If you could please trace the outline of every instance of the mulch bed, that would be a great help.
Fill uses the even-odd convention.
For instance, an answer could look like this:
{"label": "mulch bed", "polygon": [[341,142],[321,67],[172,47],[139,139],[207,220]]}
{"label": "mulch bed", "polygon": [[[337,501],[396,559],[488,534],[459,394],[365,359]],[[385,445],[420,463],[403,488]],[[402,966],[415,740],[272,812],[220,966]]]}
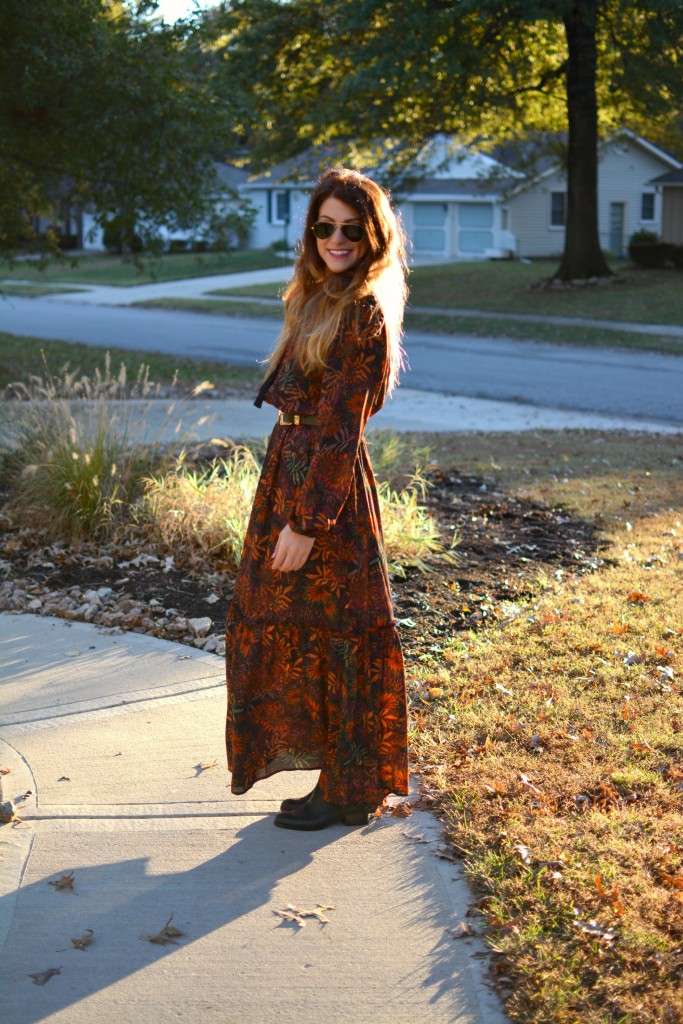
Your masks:
{"label": "mulch bed", "polygon": [[[427,560],[429,572],[407,567],[405,577],[392,576],[395,610],[407,663],[437,660],[443,644],[457,632],[484,627],[489,620],[517,615],[517,603],[540,593],[542,576],[580,575],[604,564],[599,555],[601,540],[594,526],[569,514],[565,508],[548,506],[497,490],[489,480],[463,475],[455,468],[426,473],[431,485],[424,503],[440,524],[446,545],[455,531],[458,538],[456,565],[437,558]],[[41,538],[34,530],[8,522],[0,540],[0,609],[52,614],[160,636],[222,653],[221,633],[234,582],[233,574],[200,563],[181,562],[182,552],[170,556],[139,537],[118,545],[99,545],[85,541],[77,549]],[[197,627],[196,621],[209,618],[212,623]]]}

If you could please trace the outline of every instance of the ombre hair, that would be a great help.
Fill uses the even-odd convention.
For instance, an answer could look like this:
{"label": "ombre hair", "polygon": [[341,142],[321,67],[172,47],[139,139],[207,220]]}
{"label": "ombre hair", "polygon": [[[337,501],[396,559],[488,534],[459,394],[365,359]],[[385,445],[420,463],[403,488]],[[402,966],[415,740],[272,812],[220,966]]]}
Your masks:
{"label": "ombre hair", "polygon": [[[359,315],[359,301],[373,295],[378,305],[378,331],[383,321],[386,330],[389,364],[388,393],[396,386],[404,355],[401,341],[404,309],[407,298],[405,236],[399,220],[391,207],[388,193],[364,174],[344,168],[333,168],[322,175],[311,197],[293,276],[284,294],[285,321],[274,350],[269,358],[267,373],[276,367],[287,343],[291,340],[295,358],[308,377],[322,374],[330,350],[342,327]],[[317,221],[322,203],[329,198],[336,198],[354,210],[365,229],[365,253],[350,270],[337,273],[330,272],[319,254],[312,226]]]}

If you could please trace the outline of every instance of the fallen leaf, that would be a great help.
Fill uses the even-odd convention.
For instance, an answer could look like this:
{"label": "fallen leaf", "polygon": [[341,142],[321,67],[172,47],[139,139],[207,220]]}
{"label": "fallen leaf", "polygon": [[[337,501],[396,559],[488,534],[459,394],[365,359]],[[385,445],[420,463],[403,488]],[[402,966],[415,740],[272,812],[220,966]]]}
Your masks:
{"label": "fallen leaf", "polygon": [[540,797],[543,795],[541,790],[532,783],[529,779],[524,773],[520,773],[520,778],[525,787],[532,795]]}
{"label": "fallen leaf", "polygon": [[60,782],[71,781],[70,777],[61,776],[57,781]]}
{"label": "fallen leaf", "polygon": [[174,914],[171,914],[167,922],[158,934],[152,935],[143,935],[142,938],[150,943],[162,945],[169,944],[174,944],[178,945],[176,939],[183,936],[185,933],[170,925]]}
{"label": "fallen leaf", "polygon": [[445,845],[441,845],[433,851],[435,856],[453,863],[457,863],[457,859],[452,849]]}
{"label": "fallen leaf", "polygon": [[11,769],[9,767],[1,766],[0,767],[0,776],[5,775],[11,773]]}
{"label": "fallen leaf", "polygon": [[514,849],[519,855],[521,859],[525,866],[532,867],[532,858],[531,851],[525,846],[521,844],[515,844]]}
{"label": "fallen leaf", "polygon": [[54,881],[50,881],[47,883],[59,891],[70,891],[75,892],[73,887],[74,883],[74,874],[72,871],[71,873],[63,875],[58,879]]}
{"label": "fallen leaf", "polygon": [[402,835],[407,839],[414,842],[426,844],[433,842],[433,840],[426,838],[424,834],[412,834],[404,831]]}
{"label": "fallen leaf", "polygon": [[29,976],[33,981],[34,984],[41,986],[43,985],[53,976],[61,973],[61,967],[59,968],[51,968],[46,971],[30,974]]}
{"label": "fallen leaf", "polygon": [[408,802],[404,801],[397,804],[394,804],[389,807],[389,813],[393,816],[401,818],[406,818],[412,815],[413,811],[411,806]]}
{"label": "fallen leaf", "polygon": [[628,599],[629,603],[643,603],[648,602],[652,599],[648,595],[641,591],[634,591],[629,595]]}
{"label": "fallen leaf", "polygon": [[460,922],[459,929],[454,930],[450,933],[454,939],[460,939],[475,936],[478,934],[477,932],[469,922]]}
{"label": "fallen leaf", "polygon": [[324,911],[337,909],[335,905],[326,905],[318,904],[315,910],[306,910],[294,905],[288,904],[284,910],[274,910],[273,913],[278,916],[287,921],[292,921],[302,928],[306,926],[305,917],[313,917],[322,923],[330,923],[329,918],[326,917]]}
{"label": "fallen leaf", "polygon": [[[75,949],[82,949],[84,952],[87,946],[92,945],[92,937],[93,933],[91,928],[87,928],[80,939],[72,939],[72,944]],[[58,952],[62,952],[64,950],[59,949]]]}
{"label": "fallen leaf", "polygon": [[204,771],[217,767],[217,758],[212,763],[206,763],[202,762],[194,766],[193,767],[196,773],[196,777],[200,775]]}
{"label": "fallen leaf", "polygon": [[683,877],[678,875],[674,876],[663,871],[660,877],[662,883],[673,888],[679,889],[683,889]]}
{"label": "fallen leaf", "polygon": [[606,928],[594,919],[587,922],[577,921],[575,923],[578,928],[585,933],[599,939],[607,944],[612,943],[617,936],[617,931],[612,928]]}

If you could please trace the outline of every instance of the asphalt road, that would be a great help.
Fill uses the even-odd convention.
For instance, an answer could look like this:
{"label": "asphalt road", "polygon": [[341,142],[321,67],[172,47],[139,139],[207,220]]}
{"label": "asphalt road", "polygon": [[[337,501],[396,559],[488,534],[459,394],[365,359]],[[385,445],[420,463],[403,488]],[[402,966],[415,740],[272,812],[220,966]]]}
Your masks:
{"label": "asphalt road", "polygon": [[[521,400],[542,406],[602,413],[678,424],[683,423],[683,357],[627,350],[578,348],[464,335],[448,336],[409,331],[405,342],[411,369],[403,378],[407,385],[421,390],[510,401]],[[58,301],[7,297],[0,301],[0,329],[14,334],[77,341],[100,346],[136,349],[252,365],[271,350],[278,328],[274,321],[208,316],[177,311],[80,305]]]}

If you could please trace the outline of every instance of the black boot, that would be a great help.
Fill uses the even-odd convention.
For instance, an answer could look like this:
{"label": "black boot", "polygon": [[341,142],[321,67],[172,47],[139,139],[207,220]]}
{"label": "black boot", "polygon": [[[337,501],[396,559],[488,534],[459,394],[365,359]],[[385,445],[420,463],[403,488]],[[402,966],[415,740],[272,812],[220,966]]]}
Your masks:
{"label": "black boot", "polygon": [[299,798],[288,798],[282,801],[280,806],[280,810],[288,813],[297,810],[313,796],[315,790],[314,790],[304,796]]}
{"label": "black boot", "polygon": [[366,807],[360,804],[345,808],[339,805],[325,801],[317,786],[309,799],[293,812],[281,812],[275,816],[274,823],[278,827],[295,830],[310,831],[319,830],[336,823],[341,822],[348,826],[357,826],[367,824],[368,820],[368,811]]}

